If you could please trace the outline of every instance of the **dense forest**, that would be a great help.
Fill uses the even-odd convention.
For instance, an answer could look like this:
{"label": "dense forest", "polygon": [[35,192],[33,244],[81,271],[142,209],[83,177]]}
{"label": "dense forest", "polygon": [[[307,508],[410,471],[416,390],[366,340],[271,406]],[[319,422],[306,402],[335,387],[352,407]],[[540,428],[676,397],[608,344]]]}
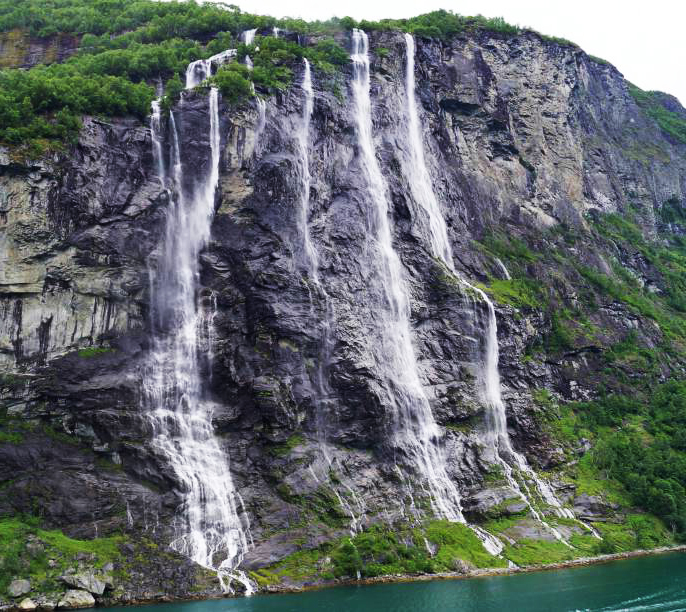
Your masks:
{"label": "dense forest", "polygon": [[[348,62],[347,53],[333,40],[334,36],[358,26],[366,30],[400,29],[427,37],[446,38],[467,30],[484,29],[508,35],[516,35],[520,30],[499,18],[465,17],[441,10],[409,19],[357,23],[349,17],[316,22],[260,16],[241,12],[237,7],[210,3],[107,0],[60,0],[15,2],[4,0],[0,3],[0,32],[18,31],[43,39],[66,34],[78,37],[78,52],[63,64],[33,67],[29,70],[6,69],[0,72],[0,141],[12,145],[21,145],[34,154],[74,141],[82,114],[110,116],[134,115],[145,117],[157,91],[164,82],[168,105],[178,94],[185,67],[192,61],[207,58],[228,48],[239,48],[238,58],[254,54],[255,71],[250,73],[234,63],[226,67],[214,79],[227,99],[236,102],[252,95],[264,95],[288,85],[292,74],[289,66],[298,58],[306,57],[328,77]],[[300,44],[266,35],[261,42],[258,51],[241,44],[240,33],[255,28],[267,34],[275,28],[301,35]]]}

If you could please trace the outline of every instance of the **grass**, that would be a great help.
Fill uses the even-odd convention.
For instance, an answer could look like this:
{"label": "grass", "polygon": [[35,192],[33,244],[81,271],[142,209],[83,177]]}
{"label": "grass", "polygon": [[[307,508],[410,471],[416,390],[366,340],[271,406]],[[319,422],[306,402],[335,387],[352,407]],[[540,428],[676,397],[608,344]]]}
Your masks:
{"label": "grass", "polygon": [[516,308],[541,309],[545,308],[546,302],[540,288],[540,285],[531,280],[523,278],[513,278],[509,280],[495,279],[490,279],[490,285],[481,285],[481,288],[489,294],[493,299],[499,303],[509,305]]}
{"label": "grass", "polygon": [[[333,580],[337,578],[354,578],[359,574],[362,578],[394,574],[420,574],[456,570],[464,563],[471,567],[506,567],[506,561],[489,554],[471,529],[464,525],[445,521],[431,521],[420,527],[377,525],[353,537],[344,537],[327,543],[316,549],[299,551],[271,566],[251,573],[252,577],[262,586],[292,582],[303,584],[320,580]],[[435,554],[431,555],[426,545],[426,540],[435,547]]]}
{"label": "grass", "polygon": [[79,349],[77,353],[79,357],[86,358],[91,358],[99,356],[108,353],[115,352],[115,349],[107,347],[87,347],[82,349]]}
{"label": "grass", "polygon": [[272,446],[270,449],[271,454],[278,457],[286,457],[297,447],[304,444],[306,440],[302,434],[297,433],[292,435],[282,444]]}
{"label": "grass", "polygon": [[659,98],[659,92],[649,91],[644,91],[632,85],[629,85],[629,91],[638,105],[648,117],[654,120],[663,132],[675,140],[680,143],[686,143],[686,119],[664,107]]}
{"label": "grass", "polygon": [[504,565],[501,560],[494,557],[485,550],[481,542],[470,528],[464,525],[445,521],[436,521],[429,524],[426,528],[426,537],[432,543],[438,545],[438,549],[435,558],[436,563],[447,568],[453,567],[457,560],[462,560],[477,568],[496,567]]}
{"label": "grass", "polygon": [[[48,592],[59,589],[59,576],[70,567],[76,567],[76,556],[80,553],[87,553],[95,555],[94,567],[102,567],[105,563],[117,561],[120,557],[119,546],[123,541],[123,537],[115,536],[90,540],[78,540],[69,537],[59,530],[48,530],[40,528],[40,521],[35,517],[0,518],[0,593],[4,593],[11,580],[17,577],[29,578],[35,591]],[[45,545],[45,551],[32,557],[25,552],[28,535],[33,535]],[[52,568],[48,562],[51,558],[54,562]]]}
{"label": "grass", "polygon": [[534,565],[556,563],[571,560],[578,556],[574,551],[558,540],[544,540],[523,538],[513,545],[507,544],[503,552],[505,556],[516,564],[523,567]]}

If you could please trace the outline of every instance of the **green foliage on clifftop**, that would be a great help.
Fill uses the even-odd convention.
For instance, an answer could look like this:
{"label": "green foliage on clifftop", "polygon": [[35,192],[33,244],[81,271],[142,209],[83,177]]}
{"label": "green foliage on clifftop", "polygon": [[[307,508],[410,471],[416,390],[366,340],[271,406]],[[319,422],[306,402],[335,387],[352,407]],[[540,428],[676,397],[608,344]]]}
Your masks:
{"label": "green foliage on clifftop", "polygon": [[674,139],[678,142],[686,144],[686,118],[666,108],[660,99],[660,92],[648,91],[644,91],[630,84],[629,91],[639,105],[648,116],[654,119],[663,132]]}

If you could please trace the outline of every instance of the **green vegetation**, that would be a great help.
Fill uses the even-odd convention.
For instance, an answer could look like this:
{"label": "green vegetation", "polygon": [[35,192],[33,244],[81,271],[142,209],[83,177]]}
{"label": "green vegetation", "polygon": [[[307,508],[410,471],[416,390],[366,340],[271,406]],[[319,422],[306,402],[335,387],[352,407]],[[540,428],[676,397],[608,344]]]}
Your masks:
{"label": "green vegetation", "polygon": [[[145,117],[155,94],[151,83],[160,81],[168,83],[162,106],[168,110],[181,91],[179,78],[191,61],[209,57],[227,48],[238,48],[240,61],[248,52],[256,65],[253,73],[244,72],[234,63],[222,68],[213,80],[229,104],[238,104],[253,94],[251,83],[264,95],[288,87],[292,80],[294,65],[306,57],[319,72],[323,85],[340,98],[342,86],[337,77],[339,68],[349,62],[347,53],[331,36],[357,26],[367,30],[401,30],[422,37],[446,39],[475,31],[487,31],[504,36],[512,36],[524,31],[500,18],[468,17],[441,10],[408,19],[356,22],[349,17],[310,22],[289,18],[281,19],[244,13],[236,6],[188,1],[114,0],[0,0],[0,32],[10,32],[13,40],[19,41],[31,36],[46,39],[59,34],[79,38],[78,53],[61,64],[35,67],[29,70],[7,69],[0,73],[0,143],[19,148],[25,155],[37,156],[49,149],[59,149],[76,141],[82,115]],[[274,28],[317,36],[316,45],[304,47],[282,37],[258,36],[259,44],[248,47],[239,44],[239,33],[255,27],[260,35]],[[382,58],[389,50],[380,46],[375,52]]]}
{"label": "green vegetation", "polygon": [[[119,536],[115,536],[90,540],[77,540],[68,537],[58,530],[45,530],[40,527],[40,520],[35,517],[0,518],[0,593],[4,593],[11,580],[18,576],[29,577],[36,590],[47,591],[56,590],[60,587],[59,577],[66,569],[77,566],[76,556],[80,553],[94,554],[93,566],[100,567],[109,562],[117,561],[120,557],[119,546],[124,540]],[[25,548],[30,536],[43,544],[43,550],[31,554]],[[53,564],[48,563],[52,558]]]}
{"label": "green vegetation", "polygon": [[549,540],[521,538],[513,545],[507,545],[504,551],[504,555],[516,564],[523,567],[532,565],[556,563],[567,561],[579,556],[579,553],[557,540]]}
{"label": "green vegetation", "polygon": [[116,350],[108,347],[87,347],[82,349],[79,349],[77,353],[79,357],[86,358],[90,358],[105,354],[114,352]]}
{"label": "green vegetation", "polygon": [[634,98],[641,109],[651,118],[656,122],[663,132],[678,142],[682,143],[686,143],[686,118],[666,108],[661,100],[661,93],[653,91],[646,92],[632,85],[629,85],[629,91]]}
{"label": "green vegetation", "polygon": [[[253,577],[262,585],[274,584],[286,579],[305,581],[316,577],[325,580],[337,578],[355,578],[358,572],[362,578],[391,574],[419,574],[446,571],[453,571],[465,566],[473,568],[504,567],[507,561],[492,556],[485,550],[476,535],[465,525],[443,521],[432,521],[421,527],[410,527],[406,525],[384,526],[374,526],[353,537],[344,537],[313,550],[304,550],[291,555],[273,566],[253,572]],[[429,552],[425,539],[435,548],[435,555]]]}
{"label": "green vegetation", "polygon": [[276,445],[270,448],[270,452],[274,455],[280,457],[284,457],[290,454],[293,449],[300,445],[304,444],[305,440],[304,436],[301,434],[293,434],[282,444]]}

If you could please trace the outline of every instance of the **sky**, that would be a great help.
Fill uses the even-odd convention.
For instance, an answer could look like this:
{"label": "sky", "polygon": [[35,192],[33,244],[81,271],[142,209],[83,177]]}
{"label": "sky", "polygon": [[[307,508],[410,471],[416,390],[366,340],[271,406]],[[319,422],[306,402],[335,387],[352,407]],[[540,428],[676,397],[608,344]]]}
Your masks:
{"label": "sky", "polygon": [[352,0],[331,3],[326,0],[225,0],[239,6],[242,11],[280,17],[298,17],[309,20],[348,16],[358,19],[404,18],[442,8],[464,15],[482,14],[487,17],[504,17],[507,22],[532,28],[542,33],[568,39],[580,45],[586,52],[609,61],[617,67],[627,79],[642,89],[664,91],[676,96],[686,106],[686,2],[682,0],[487,0]]}

